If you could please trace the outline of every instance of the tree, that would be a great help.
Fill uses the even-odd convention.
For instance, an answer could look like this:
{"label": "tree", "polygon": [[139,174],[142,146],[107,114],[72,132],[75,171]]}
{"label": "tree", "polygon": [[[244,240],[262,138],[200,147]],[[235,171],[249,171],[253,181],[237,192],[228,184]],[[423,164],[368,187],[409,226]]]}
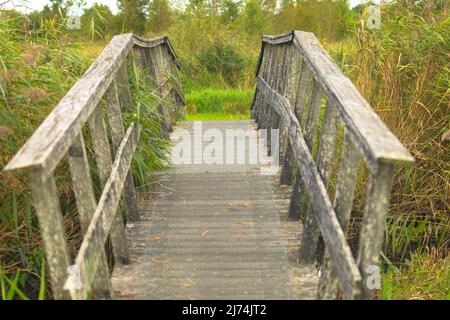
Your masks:
{"label": "tree", "polygon": [[251,35],[258,35],[263,33],[264,21],[264,17],[261,8],[261,6],[258,0],[250,0],[245,4],[243,15],[242,14],[244,28],[247,33]]}
{"label": "tree", "polygon": [[230,0],[224,0],[221,5],[221,19],[222,23],[227,24],[227,23],[236,21],[239,15],[239,8],[241,4],[241,3],[236,1]]}
{"label": "tree", "polygon": [[120,12],[120,17],[121,31],[128,32],[132,32],[143,35],[147,21],[146,14],[146,7],[148,3],[148,0],[118,0],[118,5]]}
{"label": "tree", "polygon": [[148,30],[155,33],[159,33],[164,31],[169,28],[173,21],[173,13],[171,8],[167,0],[154,0],[150,2],[149,7],[148,26]]}

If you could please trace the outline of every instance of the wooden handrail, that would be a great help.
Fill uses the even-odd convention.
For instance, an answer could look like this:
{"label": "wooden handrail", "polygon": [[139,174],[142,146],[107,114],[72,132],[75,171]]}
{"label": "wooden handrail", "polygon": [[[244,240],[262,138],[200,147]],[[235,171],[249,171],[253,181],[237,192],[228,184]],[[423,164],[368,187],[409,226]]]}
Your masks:
{"label": "wooden handrail", "polygon": [[115,35],[110,42],[77,82],[72,87],[44,121],[5,167],[4,171],[26,170],[39,169],[51,173],[62,158],[67,152],[73,140],[77,135],[89,116],[97,105],[116,76],[125,59],[134,46],[142,48],[153,48],[165,44],[173,62],[180,68],[178,59],[167,37],[161,37],[150,40],[145,40],[133,34]]}
{"label": "wooden handrail", "polygon": [[[172,100],[170,106],[180,107],[184,103],[178,73],[173,69],[181,67],[167,36],[146,40],[133,34],[116,35],[77,82],[72,87],[3,170],[8,171],[25,170],[28,174],[49,268],[53,294],[56,299],[86,299],[93,293],[96,298],[111,298],[110,272],[104,247],[108,236],[111,240],[115,264],[125,264],[130,261],[122,214],[118,211],[121,198],[123,198],[128,222],[139,220],[136,204],[134,180],[130,171],[131,162],[139,140],[140,125],[134,122],[126,129],[122,120],[121,103],[126,111],[131,109],[132,100],[127,71],[127,58],[131,53],[134,57],[133,62],[156,81],[154,90],[159,96],[159,109],[162,115],[162,128],[167,131],[174,120],[170,113],[168,100]],[[67,154],[81,226],[84,237],[73,266],[70,260],[54,176],[55,168]],[[82,129],[86,124],[89,128],[96,162],[103,191],[97,204]],[[101,104],[102,98],[106,101],[106,117]],[[109,125],[112,141],[111,146],[105,119]],[[111,148],[116,152],[112,159]]]}
{"label": "wooden handrail", "polygon": [[[287,133],[287,141],[281,141],[282,157],[281,183],[294,183],[290,203],[289,218],[299,219],[302,208],[308,206],[299,257],[306,263],[315,260],[319,233],[323,237],[326,247],[319,285],[318,299],[336,299],[338,284],[345,299],[372,298],[374,288],[368,284],[370,273],[378,264],[394,172],[394,165],[411,163],[415,160],[385,125],[352,83],[332,60],[312,33],[294,31],[276,36],[264,35],[256,70],[257,84],[252,104],[252,116],[262,129],[280,129]],[[364,160],[370,170],[366,204],[359,241],[358,256],[354,258],[345,239],[353,203],[356,176],[360,159]],[[327,187],[331,172],[339,124],[344,128],[343,152],[340,157],[334,199],[329,198]],[[314,160],[313,149],[324,99],[327,102],[320,132],[317,155]],[[311,201],[306,202],[306,195]]]}

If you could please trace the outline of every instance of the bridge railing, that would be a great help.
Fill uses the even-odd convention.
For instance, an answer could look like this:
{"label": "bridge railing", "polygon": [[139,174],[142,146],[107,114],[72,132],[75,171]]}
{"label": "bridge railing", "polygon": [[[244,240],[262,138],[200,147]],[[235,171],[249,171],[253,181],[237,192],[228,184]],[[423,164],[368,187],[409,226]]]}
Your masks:
{"label": "bridge railing", "polygon": [[[170,130],[172,120],[166,101],[172,100],[175,108],[183,105],[183,98],[176,68],[179,63],[167,37],[145,40],[133,34],[116,35],[83,75],[72,87],[5,168],[6,171],[25,170],[28,174],[50,274],[53,296],[57,299],[85,299],[93,295],[97,298],[111,298],[110,274],[105,247],[109,235],[111,241],[115,263],[128,263],[129,255],[122,214],[118,208],[123,197],[127,221],[138,220],[133,177],[129,168],[140,136],[140,125],[134,122],[125,129],[121,109],[130,110],[133,103],[127,74],[128,56],[133,55],[133,61],[155,80],[155,92],[161,98],[159,107],[162,114],[162,129]],[[70,258],[54,174],[56,168],[67,155],[83,237],[83,241],[73,264]],[[95,196],[83,134],[83,128],[88,125],[102,189],[98,203]],[[102,98],[106,101],[106,114],[102,107]],[[114,160],[111,155],[111,148],[114,152]],[[111,134],[111,143],[107,133]]]}
{"label": "bridge railing", "polygon": [[[318,243],[321,235],[325,245],[317,298],[324,299],[336,299],[339,287],[345,299],[363,298],[367,299],[373,296],[370,276],[378,266],[395,165],[415,162],[413,158],[375,113],[353,84],[332,60],[312,33],[294,31],[280,36],[263,36],[262,47],[257,68],[257,85],[252,105],[252,117],[257,121],[259,129],[280,129],[282,166],[280,184],[294,184],[290,202],[289,215],[290,219],[299,219],[301,211],[306,212],[300,250],[300,260],[306,262],[313,262],[316,257]],[[362,158],[369,169],[369,180],[356,260],[353,256],[346,238],[346,234],[352,210],[358,167]],[[333,164],[336,160],[340,162],[334,188],[334,199],[330,197],[327,188]],[[334,159],[339,128],[343,127],[344,135],[341,159]],[[316,138],[318,142],[317,151],[313,149]],[[268,145],[270,153],[270,135],[268,135]]]}

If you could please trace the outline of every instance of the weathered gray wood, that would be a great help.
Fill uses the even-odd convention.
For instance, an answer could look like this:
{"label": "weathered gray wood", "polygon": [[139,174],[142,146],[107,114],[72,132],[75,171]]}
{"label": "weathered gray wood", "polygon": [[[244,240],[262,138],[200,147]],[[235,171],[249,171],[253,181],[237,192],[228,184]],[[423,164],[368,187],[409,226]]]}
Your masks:
{"label": "weathered gray wood", "polygon": [[308,96],[308,90],[312,75],[311,74],[310,66],[306,60],[302,58],[301,68],[298,83],[298,87],[296,93],[294,112],[301,125],[303,122],[303,116]]}
{"label": "weathered gray wood", "polygon": [[111,235],[113,232],[113,224],[115,220],[115,216],[119,216],[118,209],[120,197],[136,146],[139,136],[139,125],[133,124],[127,131],[123,140],[117,152],[117,156],[99,202],[75,260],[75,265],[80,272],[81,289],[74,288],[72,285],[75,280],[69,276],[66,283],[67,287],[71,288],[69,291],[73,299],[84,299],[88,298],[88,289],[93,282],[93,275],[97,270],[99,264],[100,254],[107,239],[108,233],[111,229]]}
{"label": "weathered gray wood", "polygon": [[[358,166],[360,159],[360,154],[358,150],[351,141],[348,135],[345,135],[343,149],[341,156],[339,170],[337,179],[333,206],[344,234],[346,235],[353,205],[354,194],[356,183],[356,179],[358,171]],[[336,299],[337,295],[338,283],[336,276],[335,268],[332,264],[327,247],[325,250],[324,260],[321,269],[321,275],[319,280],[318,295],[318,299],[327,300]]]}
{"label": "weathered gray wood", "polygon": [[38,217],[40,230],[43,241],[47,263],[50,273],[51,284],[53,297],[56,299],[65,299],[69,298],[68,292],[63,289],[66,276],[66,271],[69,264],[69,256],[62,216],[59,200],[55,183],[53,176],[49,177],[40,170],[33,170],[28,174],[32,192],[34,206]]}
{"label": "weathered gray wood", "polygon": [[162,45],[166,46],[174,64],[180,69],[181,69],[181,65],[173,48],[167,36],[164,36],[148,40],[143,38],[136,35],[133,35],[134,44],[137,46],[144,48],[151,48]]}
{"label": "weathered gray wood", "polygon": [[50,175],[72,144],[73,139],[77,136],[93,110],[100,101],[133,44],[133,34],[125,34],[114,37],[85,73],[75,84],[33,134],[5,168],[7,170],[29,169],[38,167],[43,169],[44,174]]}
{"label": "weathered gray wood", "polygon": [[[79,214],[80,223],[83,234],[85,235],[97,206],[91,177],[90,170],[83,137],[81,133],[74,141],[69,150],[69,164],[77,206],[77,210]],[[96,299],[111,298],[111,287],[109,267],[105,250],[102,248],[100,253],[99,266],[95,275],[94,286],[94,295]]]}
{"label": "weathered gray wood", "polygon": [[142,69],[144,70],[148,70],[148,67],[145,55],[144,49],[139,47],[133,47],[133,50],[132,50],[134,58],[134,62],[137,67]]}
{"label": "weathered gray wood", "polygon": [[376,170],[378,163],[403,163],[414,162],[413,158],[381,120],[358,91],[350,79],[348,79],[330,57],[320,44],[316,37],[311,33],[295,31],[294,43],[301,52],[303,57],[310,65],[316,79],[320,83],[329,102],[335,106],[340,118],[341,118],[348,133],[364,155],[372,169]]}
{"label": "weathered gray wood", "polygon": [[120,99],[124,108],[124,110],[128,111],[132,109],[132,97],[129,82],[126,59],[120,68],[118,74],[118,79],[117,83],[119,92]]}
{"label": "weathered gray wood", "polygon": [[[163,98],[163,86],[166,81],[166,78],[162,56],[160,47],[151,48],[147,49],[150,54],[154,70],[154,74],[155,80],[159,89],[158,92],[160,97]],[[160,112],[162,116],[162,127],[164,132],[168,132],[172,131],[171,120],[169,112],[167,103],[165,101],[161,101],[159,107]]]}
{"label": "weathered gray wood", "polygon": [[[299,76],[300,72],[299,73],[300,68],[301,58],[297,51],[295,47],[291,44],[289,47],[290,55],[290,59],[287,72],[287,80],[285,96],[289,99],[291,105],[294,106],[296,100]],[[293,163],[293,158],[292,149],[289,142],[288,136],[285,145],[285,152],[283,153],[282,166],[280,176],[280,184],[291,184],[293,177],[294,170]]]}
{"label": "weathered gray wood", "polygon": [[388,209],[394,173],[394,164],[378,164],[378,170],[370,174],[369,185],[359,241],[357,262],[362,276],[362,299],[369,299],[373,297],[374,293],[374,288],[369,287],[371,272],[370,268],[378,267],[381,248],[384,237],[383,236],[385,228],[385,219]]}
{"label": "weathered gray wood", "polygon": [[316,134],[320,112],[321,105],[323,94],[320,85],[317,81],[313,80],[313,84],[311,96],[308,103],[308,108],[307,115],[305,123],[305,130],[304,132],[305,140],[310,150],[312,151],[314,139]]}
{"label": "weathered gray wood", "polygon": [[[327,187],[332,165],[333,155],[335,147],[337,132],[337,121],[333,106],[328,103],[326,109],[321,134],[317,162],[317,169],[322,179],[324,185]],[[305,222],[304,232],[303,232],[300,251],[300,257],[303,261],[310,262],[314,261],[319,237],[319,230],[316,219],[317,213],[313,203],[309,206]],[[311,146],[308,147],[311,153]]]}
{"label": "weathered gray wood", "polygon": [[294,32],[292,31],[279,35],[275,36],[267,35],[263,35],[263,40],[264,42],[272,44],[272,45],[281,44],[292,41]]}
{"label": "weathered gray wood", "polygon": [[[139,223],[128,225],[132,264],[114,269],[112,281],[116,299],[310,299],[315,297],[317,285],[315,267],[302,265],[290,258],[297,249],[296,239],[301,226],[295,222],[289,222],[284,219],[288,203],[278,194],[288,190],[278,187],[272,176],[261,175],[256,169],[261,166],[231,166],[201,164],[193,166],[177,165],[157,176],[160,184],[154,191],[165,195],[153,200],[144,200],[140,205],[142,218]],[[224,134],[227,129],[254,130],[253,121],[238,120],[234,121],[202,121],[203,130],[218,129]],[[193,122],[184,122],[175,131],[182,128],[193,134]],[[196,146],[204,150],[206,144]]]}
{"label": "weathered gray wood", "polygon": [[328,197],[326,187],[318,171],[315,166],[314,160],[301,133],[300,125],[293,111],[288,100],[270,88],[268,84],[261,78],[258,78],[258,87],[263,93],[269,97],[270,104],[282,118],[285,126],[289,128],[289,134],[292,148],[296,158],[297,166],[300,172],[304,183],[308,185],[309,195],[313,205],[317,211],[317,218],[320,230],[326,244],[329,249],[334,264],[339,267],[337,271],[344,298],[351,299],[359,294],[361,277],[346,240],[338,221],[332,205]]}
{"label": "weathered gray wood", "polygon": [[[107,112],[110,126],[114,149],[117,150],[121,143],[125,133],[124,126],[121,114],[119,98],[118,99],[116,81],[113,81],[111,85],[107,90],[105,98],[107,103]],[[123,194],[127,216],[130,221],[135,221],[139,219],[136,203],[135,188],[132,172],[129,170],[125,183]]]}
{"label": "weathered gray wood", "polygon": [[[294,112],[301,125],[302,121],[305,105],[306,107],[308,89],[311,78],[311,73],[306,61],[302,59],[301,67],[295,101]],[[300,212],[303,206],[303,199],[305,191],[305,186],[302,179],[297,169],[297,175],[296,175],[290,202],[289,215],[290,219],[294,220],[298,220],[300,217]]]}
{"label": "weathered gray wood", "polygon": [[[97,166],[99,171],[100,181],[103,188],[105,188],[107,182],[110,177],[112,165],[111,152],[109,144],[105,125],[103,117],[103,112],[100,104],[94,111],[89,119],[89,127],[92,139]],[[129,259],[127,240],[125,234],[123,220],[121,214],[115,214],[115,211],[112,215],[115,217],[110,236],[113,248],[113,252],[116,263],[128,263]]]}

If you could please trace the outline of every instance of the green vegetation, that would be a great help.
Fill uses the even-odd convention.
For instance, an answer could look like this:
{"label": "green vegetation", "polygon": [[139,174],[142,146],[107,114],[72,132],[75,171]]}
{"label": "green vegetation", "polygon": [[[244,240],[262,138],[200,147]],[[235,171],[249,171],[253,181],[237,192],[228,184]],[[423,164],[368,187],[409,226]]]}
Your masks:
{"label": "green vegetation", "polygon": [[191,114],[206,114],[210,113],[228,115],[226,114],[242,116],[249,118],[249,106],[251,105],[253,94],[253,90],[227,89],[213,89],[209,88],[209,89],[196,90],[186,94],[186,111]]}
{"label": "green vegetation", "polygon": [[[450,189],[448,164],[450,160],[449,143],[444,137],[450,131],[448,109],[450,88],[448,53],[450,32],[448,2],[439,0],[421,1],[395,1],[382,5],[382,28],[370,30],[365,27],[366,7],[360,5],[350,11],[346,0],[324,0],[282,1],[278,9],[274,0],[221,0],[217,1],[187,0],[183,8],[171,6],[167,0],[144,1],[140,0],[119,0],[120,13],[114,15],[108,7],[97,4],[85,10],[80,30],[68,30],[63,26],[68,3],[63,0],[54,0],[42,11],[25,15],[12,11],[0,12],[0,169],[7,163],[114,34],[122,32],[135,32],[147,38],[164,34],[168,35],[183,65],[183,84],[189,120],[248,119],[254,86],[254,74],[260,48],[261,33],[276,34],[296,29],[314,32],[338,64],[352,80],[387,125],[413,154],[417,162],[414,167],[398,170],[394,183],[392,200],[386,226],[384,252],[383,286],[379,296],[383,299],[449,299]],[[25,176],[9,176],[0,172],[0,286],[2,299],[51,298],[51,293],[46,285],[43,248]],[[142,186],[148,183],[146,172],[164,167],[165,142],[161,139],[157,122],[150,117],[142,117],[142,113],[157,115],[155,98],[148,90],[145,78],[136,71],[129,74],[136,108],[125,116],[127,122],[137,118],[147,129],[143,136],[149,143],[142,143],[133,165],[133,173]],[[79,246],[79,231],[70,183],[64,164],[58,169],[57,178],[62,204],[70,248]],[[354,241],[364,204],[363,189],[358,191],[349,238]]]}

